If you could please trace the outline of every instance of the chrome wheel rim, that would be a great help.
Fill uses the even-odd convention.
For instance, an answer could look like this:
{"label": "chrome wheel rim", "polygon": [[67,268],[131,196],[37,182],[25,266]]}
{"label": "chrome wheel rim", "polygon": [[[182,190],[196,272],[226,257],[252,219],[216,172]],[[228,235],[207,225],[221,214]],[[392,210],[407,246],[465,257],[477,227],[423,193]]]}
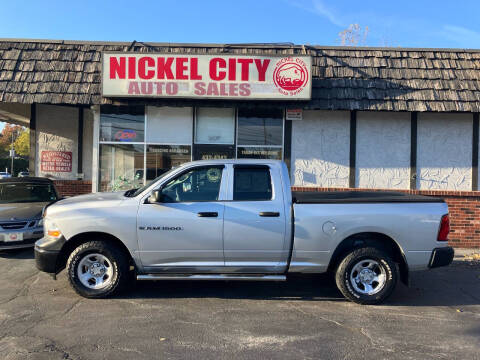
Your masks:
{"label": "chrome wheel rim", "polygon": [[350,272],[350,281],[356,292],[365,295],[374,295],[381,291],[385,286],[387,277],[385,269],[376,260],[370,259],[363,259],[355,264]]}
{"label": "chrome wheel rim", "polygon": [[96,290],[105,288],[110,285],[113,279],[113,267],[111,262],[108,258],[101,254],[95,253],[84,255],[80,261],[77,268],[78,277],[81,283],[87,288]]}

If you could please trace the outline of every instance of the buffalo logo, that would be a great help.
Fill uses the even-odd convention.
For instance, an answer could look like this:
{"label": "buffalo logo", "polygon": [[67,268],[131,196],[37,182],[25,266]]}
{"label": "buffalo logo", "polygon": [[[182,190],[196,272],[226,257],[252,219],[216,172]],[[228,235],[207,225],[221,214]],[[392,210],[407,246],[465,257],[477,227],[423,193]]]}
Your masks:
{"label": "buffalo logo", "polygon": [[301,92],[305,87],[308,82],[308,76],[309,76],[307,67],[304,61],[300,58],[287,57],[279,60],[276,64],[273,74],[273,79],[275,84],[280,92],[285,95],[295,95]]}
{"label": "buffalo logo", "polygon": [[137,137],[137,133],[133,130],[130,130],[126,129],[127,130],[120,130],[116,132],[114,138],[119,141],[132,141]]}

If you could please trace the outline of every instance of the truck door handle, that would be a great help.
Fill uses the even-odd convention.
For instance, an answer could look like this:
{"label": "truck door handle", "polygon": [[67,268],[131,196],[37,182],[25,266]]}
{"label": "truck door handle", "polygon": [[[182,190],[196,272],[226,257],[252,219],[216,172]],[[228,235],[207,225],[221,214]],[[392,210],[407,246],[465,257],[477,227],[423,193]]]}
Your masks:
{"label": "truck door handle", "polygon": [[279,217],[280,215],[280,213],[278,212],[261,212],[258,214],[262,217]]}
{"label": "truck door handle", "polygon": [[218,212],[198,212],[198,217],[218,217]]}

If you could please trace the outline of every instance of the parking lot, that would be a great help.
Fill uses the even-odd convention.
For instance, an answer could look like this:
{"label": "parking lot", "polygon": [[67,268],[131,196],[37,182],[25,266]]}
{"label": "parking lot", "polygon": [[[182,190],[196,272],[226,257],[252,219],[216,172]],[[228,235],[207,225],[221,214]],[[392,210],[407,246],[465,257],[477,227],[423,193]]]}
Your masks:
{"label": "parking lot", "polygon": [[382,306],[361,306],[345,301],[329,278],[322,276],[292,279],[285,283],[193,282],[146,282],[134,284],[128,293],[116,298],[105,300],[87,300],[76,295],[70,287],[63,272],[56,281],[35,269],[32,250],[0,253],[0,353],[2,359],[201,359],[235,358],[342,359],[361,358],[378,359],[480,359],[480,266],[478,262],[456,261],[451,267],[415,274],[410,289],[400,285],[390,300]]}

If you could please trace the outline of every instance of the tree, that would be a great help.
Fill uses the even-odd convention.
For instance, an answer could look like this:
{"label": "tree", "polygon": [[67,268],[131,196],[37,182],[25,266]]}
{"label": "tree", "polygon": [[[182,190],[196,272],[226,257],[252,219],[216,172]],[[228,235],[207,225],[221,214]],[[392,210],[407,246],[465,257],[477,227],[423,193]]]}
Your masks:
{"label": "tree", "polygon": [[363,28],[358,24],[350,24],[348,28],[340,32],[338,35],[341,46],[366,46],[366,40],[369,30],[368,25]]}
{"label": "tree", "polygon": [[0,134],[0,157],[7,157],[12,147],[12,141],[14,142],[20,134],[24,128],[22,126],[16,125],[6,124],[1,133]]}
{"label": "tree", "polygon": [[23,128],[20,134],[15,141],[14,146],[17,155],[23,157],[28,157],[30,153],[30,138],[29,129]]}

